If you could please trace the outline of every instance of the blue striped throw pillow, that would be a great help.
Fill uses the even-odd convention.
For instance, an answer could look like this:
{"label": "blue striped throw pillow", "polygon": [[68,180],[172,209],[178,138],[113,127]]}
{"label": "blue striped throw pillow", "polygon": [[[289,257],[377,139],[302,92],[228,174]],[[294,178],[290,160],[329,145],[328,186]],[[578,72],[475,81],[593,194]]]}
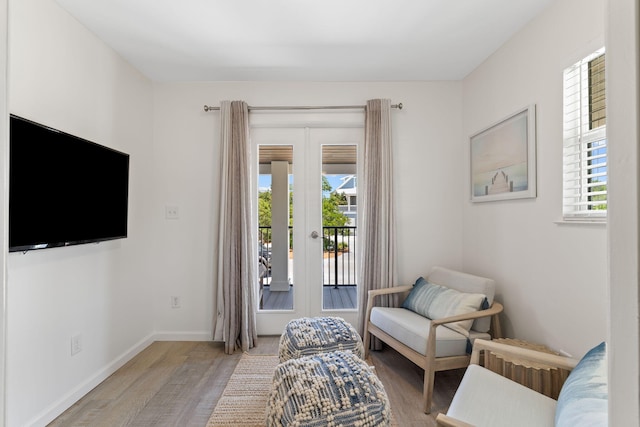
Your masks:
{"label": "blue striped throw pillow", "polygon": [[[460,292],[454,289],[430,283],[422,277],[417,279],[411,292],[404,302],[402,307],[410,310],[430,319],[434,320],[461,314],[471,313],[480,310],[486,298],[484,294],[466,293]],[[447,327],[468,337],[473,320],[467,320],[444,325]]]}

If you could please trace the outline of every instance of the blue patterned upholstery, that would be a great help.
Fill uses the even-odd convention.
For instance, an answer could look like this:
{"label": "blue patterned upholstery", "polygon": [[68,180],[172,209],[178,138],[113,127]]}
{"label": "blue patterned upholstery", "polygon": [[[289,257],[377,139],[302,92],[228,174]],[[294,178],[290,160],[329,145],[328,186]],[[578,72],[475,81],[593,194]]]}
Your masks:
{"label": "blue patterned upholstery", "polygon": [[267,414],[266,425],[275,427],[300,426],[312,427],[321,426],[357,426],[362,427],[389,426],[391,418],[390,405],[383,385],[371,368],[359,357],[348,351],[317,354],[287,361],[278,365],[275,372],[272,387],[267,404]]}
{"label": "blue patterned upholstery", "polygon": [[319,317],[305,318],[291,320],[286,326],[280,340],[279,349],[279,358],[281,363],[293,358],[298,358],[325,352],[341,351],[350,350],[359,357],[363,357],[364,350],[361,338],[355,329],[343,319],[338,317]]}

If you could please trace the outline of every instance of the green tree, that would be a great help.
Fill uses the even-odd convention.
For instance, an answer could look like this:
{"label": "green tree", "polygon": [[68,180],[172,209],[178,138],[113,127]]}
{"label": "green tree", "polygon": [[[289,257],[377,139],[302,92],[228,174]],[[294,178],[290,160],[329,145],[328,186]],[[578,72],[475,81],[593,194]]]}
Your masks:
{"label": "green tree", "polygon": [[339,205],[344,205],[346,203],[340,203],[346,201],[344,195],[333,192],[327,197],[323,197],[322,204],[322,210],[323,226],[333,226],[340,227],[345,226],[350,219],[339,210]]}
{"label": "green tree", "polygon": [[258,218],[259,226],[271,226],[271,207],[272,195],[271,190],[259,192],[258,197]]}
{"label": "green tree", "polygon": [[322,212],[323,226],[331,226],[340,227],[345,226],[350,219],[339,210],[339,205],[346,205],[346,196],[343,194],[336,193],[331,186],[327,178],[323,174],[322,179],[322,191],[323,195],[322,204]]}
{"label": "green tree", "polygon": [[[590,197],[590,201],[596,202],[601,201],[602,201],[606,202],[607,198],[607,194],[601,194],[599,195],[595,195]],[[593,210],[607,210],[607,205],[608,204],[604,203],[602,204],[594,205],[590,208]],[[606,185],[598,185],[600,186],[595,186],[592,188],[592,192],[597,192],[606,191],[607,189]]]}
{"label": "green tree", "polygon": [[322,191],[324,195],[325,192],[328,193],[332,191],[332,188],[327,178],[323,174],[322,179]]}
{"label": "green tree", "polygon": [[[346,195],[336,193],[332,188],[327,178],[323,175],[322,180],[322,187],[323,197],[322,204],[323,226],[335,226],[339,227],[344,226],[348,223],[349,218],[340,211],[339,206],[346,204]],[[271,226],[271,214],[272,194],[271,190],[259,192],[258,197],[258,216],[259,226]],[[289,225],[293,225],[293,191],[289,192]]]}

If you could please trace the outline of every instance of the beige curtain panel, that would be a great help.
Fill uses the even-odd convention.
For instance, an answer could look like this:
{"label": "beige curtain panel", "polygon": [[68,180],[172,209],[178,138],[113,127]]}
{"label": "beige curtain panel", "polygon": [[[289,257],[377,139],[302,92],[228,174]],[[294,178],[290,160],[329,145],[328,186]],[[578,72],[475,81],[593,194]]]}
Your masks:
{"label": "beige curtain panel", "polygon": [[237,349],[245,351],[255,346],[257,339],[255,316],[255,303],[253,295],[253,285],[256,279],[255,263],[257,251],[256,240],[252,234],[251,219],[250,163],[249,132],[249,116],[247,103],[240,101],[223,101],[220,108],[221,132],[221,144],[220,211],[217,279],[215,283],[217,300],[217,308],[214,318],[214,341],[225,341],[225,352],[230,355]]}
{"label": "beige curtain panel", "polygon": [[[358,228],[363,250],[361,262],[360,283],[362,290],[360,294],[359,333],[363,334],[368,291],[376,289],[387,288],[396,285],[396,260],[394,202],[393,195],[393,173],[391,121],[391,102],[387,99],[376,99],[367,101],[365,116],[365,133],[363,177],[358,183],[363,189],[359,202],[363,203],[363,215]],[[385,306],[392,306],[394,302],[390,296],[381,296],[376,305]]]}

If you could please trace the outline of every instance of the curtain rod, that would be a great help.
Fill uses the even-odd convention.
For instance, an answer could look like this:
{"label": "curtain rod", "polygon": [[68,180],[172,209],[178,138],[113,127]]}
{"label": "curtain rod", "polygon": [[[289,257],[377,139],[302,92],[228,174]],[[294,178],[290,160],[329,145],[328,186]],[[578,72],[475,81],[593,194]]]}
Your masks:
{"label": "curtain rod", "polygon": [[[367,107],[364,105],[354,105],[350,106],[344,105],[346,106],[248,106],[248,110],[313,110],[334,109],[332,110],[341,109],[364,109]],[[216,111],[220,110],[220,106],[214,106],[204,105],[204,111],[207,112],[212,111]],[[403,105],[402,103],[400,103],[391,105],[391,108],[396,108],[402,111]]]}

